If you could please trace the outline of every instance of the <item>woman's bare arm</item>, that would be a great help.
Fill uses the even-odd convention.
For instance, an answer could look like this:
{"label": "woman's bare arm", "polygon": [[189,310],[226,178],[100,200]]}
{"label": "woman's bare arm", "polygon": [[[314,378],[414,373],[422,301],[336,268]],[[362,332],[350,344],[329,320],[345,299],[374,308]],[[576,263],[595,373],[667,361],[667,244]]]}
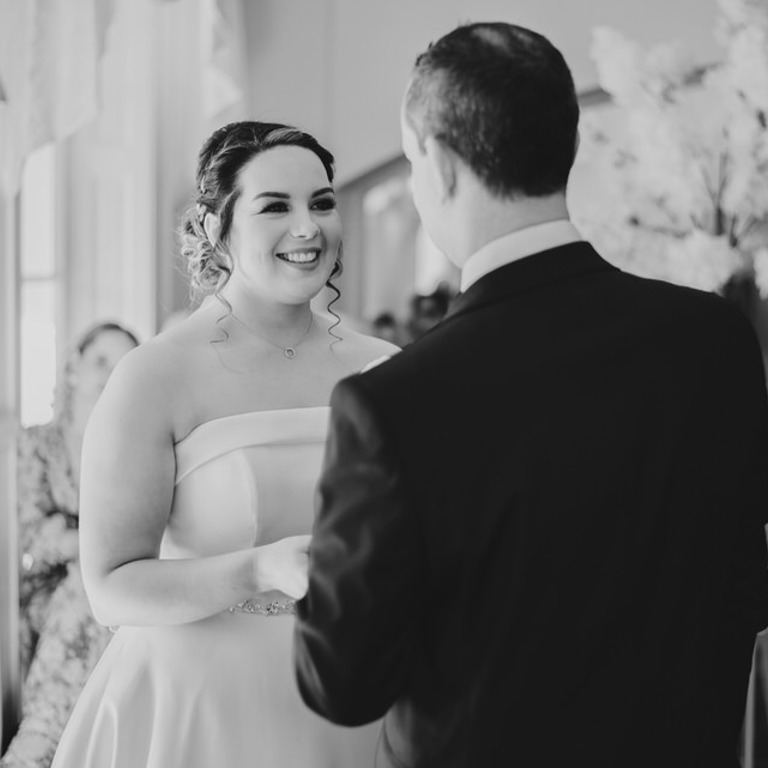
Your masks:
{"label": "woman's bare arm", "polygon": [[115,370],[89,421],[84,444],[82,462],[80,524],[82,570],[87,591],[97,620],[108,625],[153,625],[187,623],[206,617],[268,589],[303,594],[301,569],[309,537],[294,537],[265,546],[214,556],[174,560],[157,558],[171,508],[175,476],[173,402],[178,398],[171,363],[160,347],[147,345],[129,354]]}

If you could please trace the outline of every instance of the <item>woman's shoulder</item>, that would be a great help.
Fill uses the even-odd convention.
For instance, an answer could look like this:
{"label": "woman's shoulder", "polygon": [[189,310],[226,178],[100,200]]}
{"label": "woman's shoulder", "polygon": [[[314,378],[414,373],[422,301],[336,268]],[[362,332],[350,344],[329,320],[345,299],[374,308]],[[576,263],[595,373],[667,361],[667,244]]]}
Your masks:
{"label": "woman's shoulder", "polygon": [[345,356],[353,370],[361,370],[396,354],[400,351],[399,347],[383,339],[373,336],[353,327],[348,321],[342,320],[336,327],[330,326],[330,333],[337,336],[344,345]]}
{"label": "woman's shoulder", "polygon": [[160,385],[167,381],[171,381],[181,374],[180,367],[184,367],[185,357],[177,345],[159,337],[153,337],[129,352],[120,360],[110,378],[109,384],[115,381],[115,386],[127,387]]}
{"label": "woman's shoulder", "polygon": [[199,371],[206,355],[210,355],[210,348],[200,332],[182,326],[190,322],[188,318],[167,331],[152,337],[125,355],[116,366],[97,405],[98,410],[120,411],[136,414],[137,420],[148,419],[165,424],[169,421],[173,422],[176,413],[187,397],[193,394]]}
{"label": "woman's shoulder", "polygon": [[171,383],[188,378],[189,370],[197,364],[201,358],[210,352],[209,337],[198,317],[193,315],[178,322],[168,329],[150,338],[124,356],[118,364],[113,375],[118,374],[126,378],[136,377],[160,384],[167,382]]}

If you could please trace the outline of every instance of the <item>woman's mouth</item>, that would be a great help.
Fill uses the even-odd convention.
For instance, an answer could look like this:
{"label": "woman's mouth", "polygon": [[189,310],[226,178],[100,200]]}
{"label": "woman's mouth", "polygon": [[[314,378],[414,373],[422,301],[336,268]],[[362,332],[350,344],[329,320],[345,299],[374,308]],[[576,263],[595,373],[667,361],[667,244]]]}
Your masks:
{"label": "woman's mouth", "polygon": [[291,264],[306,265],[313,264],[319,259],[321,251],[317,248],[309,248],[307,249],[300,249],[286,252],[276,253],[276,257]]}

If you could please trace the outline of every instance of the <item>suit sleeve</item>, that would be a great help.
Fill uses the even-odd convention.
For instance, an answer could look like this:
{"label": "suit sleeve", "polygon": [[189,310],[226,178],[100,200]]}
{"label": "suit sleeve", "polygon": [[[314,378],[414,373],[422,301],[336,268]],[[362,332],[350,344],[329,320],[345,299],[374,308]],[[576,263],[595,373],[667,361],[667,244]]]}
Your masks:
{"label": "suit sleeve", "polygon": [[395,451],[362,390],[359,377],[353,377],[338,384],[332,396],[331,422],[323,471],[319,486],[319,502],[310,550],[309,588],[306,597],[299,602],[294,647],[298,685],[304,702],[317,713],[336,724],[359,725],[381,718],[398,696],[409,673],[419,598],[423,584],[420,528]]}

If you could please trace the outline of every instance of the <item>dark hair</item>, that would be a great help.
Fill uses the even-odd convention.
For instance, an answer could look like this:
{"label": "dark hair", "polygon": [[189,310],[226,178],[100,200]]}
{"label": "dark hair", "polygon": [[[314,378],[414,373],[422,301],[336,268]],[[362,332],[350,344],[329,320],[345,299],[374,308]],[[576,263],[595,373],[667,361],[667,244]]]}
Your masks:
{"label": "dark hair", "polygon": [[[232,260],[227,248],[227,241],[231,226],[234,207],[241,191],[238,182],[239,171],[253,158],[264,151],[281,146],[297,146],[311,151],[321,160],[331,184],[334,177],[334,156],[309,134],[288,125],[251,121],[229,123],[215,131],[204,144],[199,155],[196,177],[197,191],[195,201],[185,214],[181,229],[181,250],[190,279],[193,297],[198,298],[221,290],[232,274]],[[219,218],[221,227],[218,241],[214,247],[207,236],[203,225],[206,213],[215,213]],[[330,279],[341,273],[341,263],[338,259],[328,283],[331,288]]]}
{"label": "dark hair", "polygon": [[135,334],[117,322],[106,321],[98,324],[92,327],[83,334],[75,343],[74,348],[78,355],[82,355],[103,333],[110,332],[118,332],[123,334],[135,346],[139,346],[139,340]]}
{"label": "dark hair", "polygon": [[422,143],[430,135],[444,143],[465,162],[493,194],[500,197],[545,196],[565,189],[575,155],[579,107],[571,73],[561,53],[542,35],[518,26],[501,22],[468,24],[459,27],[432,44],[417,58],[405,102],[407,119]]}

